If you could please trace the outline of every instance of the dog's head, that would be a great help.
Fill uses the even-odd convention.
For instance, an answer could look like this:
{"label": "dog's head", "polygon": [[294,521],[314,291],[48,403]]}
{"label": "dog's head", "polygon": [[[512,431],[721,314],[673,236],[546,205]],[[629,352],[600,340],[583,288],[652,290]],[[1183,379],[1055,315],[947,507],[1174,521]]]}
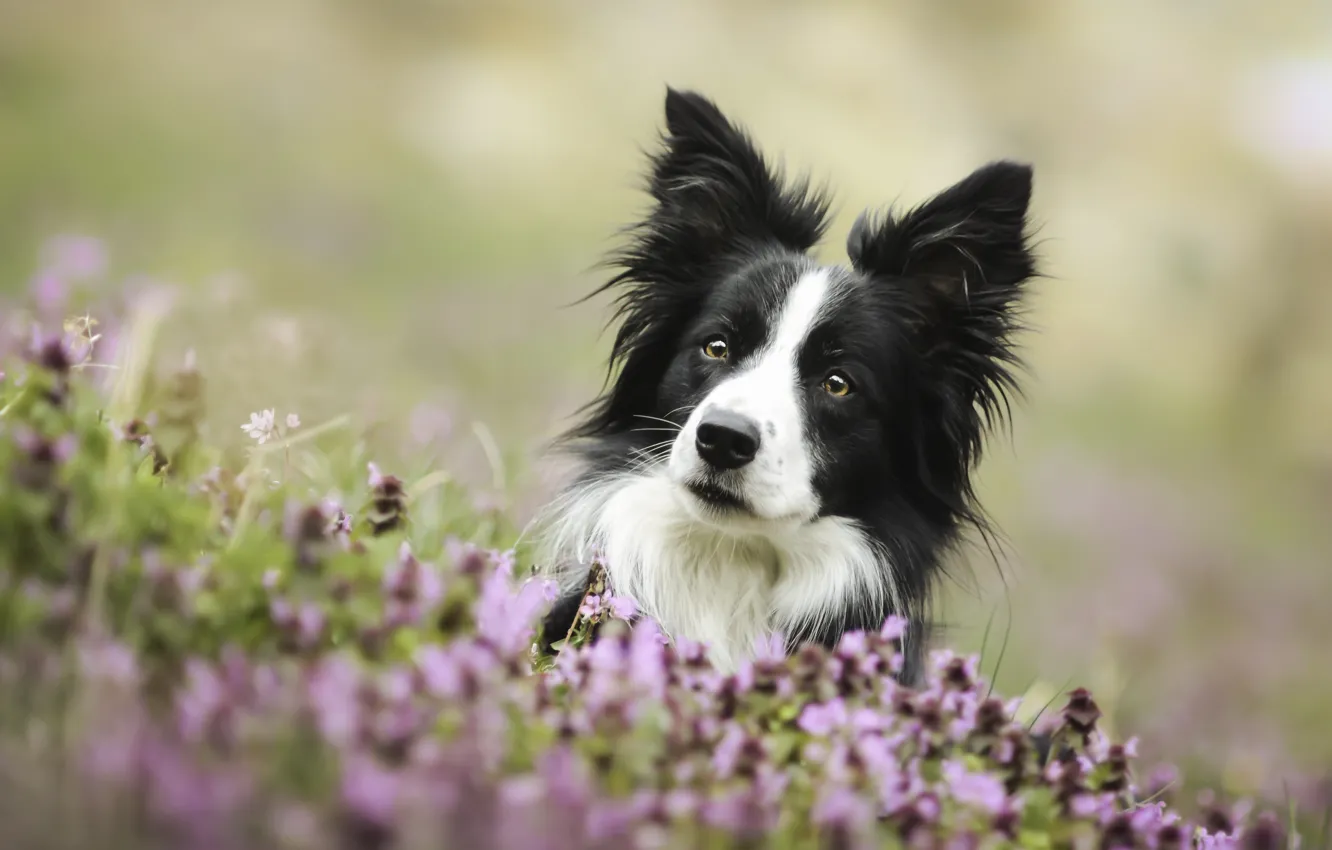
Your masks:
{"label": "dog's head", "polygon": [[969,473],[987,426],[1006,409],[1006,392],[1013,388],[1011,339],[1022,285],[1035,271],[1024,228],[1031,191],[1031,168],[1008,162],[991,163],[906,214],[861,215],[848,236],[849,267],[823,266],[808,253],[825,232],[828,200],[805,181],[789,185],[711,102],[696,94],[667,90],[664,147],[652,157],[649,187],[654,206],[612,261],[620,272],[603,288],[617,290],[619,327],[610,363],[620,371],[570,436],[618,445],[637,467],[670,478],[685,509],[703,523],[737,529],[808,523],[824,516],[857,516],[871,509],[907,510],[915,521],[948,523],[971,516]]}

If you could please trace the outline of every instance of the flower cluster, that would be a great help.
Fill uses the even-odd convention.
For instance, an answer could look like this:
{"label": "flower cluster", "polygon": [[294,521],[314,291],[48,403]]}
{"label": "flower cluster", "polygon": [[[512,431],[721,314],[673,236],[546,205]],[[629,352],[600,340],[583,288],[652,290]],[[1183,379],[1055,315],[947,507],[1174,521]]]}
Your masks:
{"label": "flower cluster", "polygon": [[[532,658],[537,621],[555,597],[551,583],[528,576],[491,522],[444,527],[409,509],[411,487],[371,465],[360,492],[314,501],[288,480],[276,491],[169,447],[161,464],[143,462],[152,416],[107,428],[101,396],[79,382],[59,336],[25,352],[0,394],[0,694],[18,694],[18,710],[1,712],[0,744],[38,765],[29,783],[80,805],[51,805],[40,835],[98,836],[98,846],[233,848],[666,848],[775,846],[797,848],[942,847],[1279,848],[1289,840],[1282,821],[1207,801],[1193,813],[1171,807],[1158,776],[1137,776],[1135,743],[1108,740],[1091,693],[1070,692],[1043,747],[1014,717],[1018,704],[993,696],[974,659],[936,651],[919,689],[897,684],[904,623],[893,618],[874,631],[846,635],[833,650],[809,646],[788,657],[776,638],[736,672],[723,675],[709,663],[706,646],[669,638],[598,581],[555,658]],[[245,426],[259,443],[272,438],[277,415],[268,409]],[[51,758],[50,726],[60,727],[60,758]],[[343,503],[364,505],[355,524]]]}

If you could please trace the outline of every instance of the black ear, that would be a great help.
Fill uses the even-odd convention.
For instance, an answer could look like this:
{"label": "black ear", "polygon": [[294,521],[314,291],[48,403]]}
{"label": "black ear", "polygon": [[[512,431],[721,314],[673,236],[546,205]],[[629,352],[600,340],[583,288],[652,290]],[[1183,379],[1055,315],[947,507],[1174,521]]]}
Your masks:
{"label": "black ear", "polygon": [[1032,170],[1029,165],[1000,161],[985,166],[902,217],[861,215],[849,234],[847,248],[853,267],[896,291],[916,330],[915,344],[935,378],[929,385],[937,396],[934,428],[942,425],[943,435],[961,450],[964,463],[977,454],[982,427],[1007,410],[1007,392],[1018,389],[1010,367],[1018,363],[1009,339],[1019,325],[1017,313],[1024,283],[1037,274],[1026,231],[1028,209],[1032,192]]}
{"label": "black ear", "polygon": [[807,181],[799,181],[787,187],[780,172],[770,167],[743,130],[732,124],[710,100],[696,93],[668,88],[665,101],[666,132],[663,138],[663,149],[651,159],[650,193],[658,205],[650,220],[689,240],[691,250],[707,253],[745,244],[775,243],[802,253],[819,241],[826,227],[828,203],[823,193],[811,190]]}
{"label": "black ear", "polygon": [[568,433],[572,438],[642,426],[634,417],[652,409],[658,385],[684,328],[715,285],[738,266],[774,248],[804,253],[822,238],[829,204],[823,191],[811,190],[807,179],[787,184],[778,170],[771,168],[743,131],[730,122],[712,102],[700,95],[668,88],[665,101],[666,128],[660,150],[651,156],[648,187],[654,202],[647,217],[625,228],[629,239],[608,258],[607,265],[619,271],[592,294],[618,289],[615,316],[621,321],[611,353],[610,366],[622,365],[609,392],[588,407],[583,422]]}
{"label": "black ear", "polygon": [[929,287],[937,297],[965,304],[970,298],[1013,288],[1035,274],[1034,261],[1025,239],[1026,218],[1032,191],[1032,169],[1027,165],[1002,161],[988,164],[919,207],[896,219],[889,215],[879,222],[866,212],[857,219],[849,235],[847,249],[853,266],[864,273],[911,280]]}

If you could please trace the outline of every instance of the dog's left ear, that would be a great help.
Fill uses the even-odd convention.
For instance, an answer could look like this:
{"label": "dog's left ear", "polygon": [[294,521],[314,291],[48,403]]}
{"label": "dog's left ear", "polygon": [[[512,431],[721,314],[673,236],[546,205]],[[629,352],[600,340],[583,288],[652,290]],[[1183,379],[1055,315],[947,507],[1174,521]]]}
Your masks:
{"label": "dog's left ear", "polygon": [[1032,169],[1026,164],[1001,161],[986,165],[902,217],[862,215],[852,227],[846,248],[854,268],[894,289],[912,322],[915,345],[939,379],[931,384],[939,394],[937,415],[945,433],[972,456],[979,450],[980,413],[986,423],[1007,410],[1005,395],[1018,387],[1009,367],[1017,362],[1009,338],[1018,327],[1018,306],[1025,282],[1037,274],[1026,231],[1028,209],[1032,192]]}
{"label": "dog's left ear", "polygon": [[901,281],[916,288],[926,310],[957,308],[966,312],[969,303],[980,309],[1001,306],[1006,294],[1016,295],[1015,289],[1035,273],[1034,261],[1026,240],[1026,218],[1032,191],[1032,169],[1027,165],[1003,161],[988,164],[897,220],[890,215],[878,222],[867,212],[858,217],[849,234],[847,248],[853,267],[865,274]]}

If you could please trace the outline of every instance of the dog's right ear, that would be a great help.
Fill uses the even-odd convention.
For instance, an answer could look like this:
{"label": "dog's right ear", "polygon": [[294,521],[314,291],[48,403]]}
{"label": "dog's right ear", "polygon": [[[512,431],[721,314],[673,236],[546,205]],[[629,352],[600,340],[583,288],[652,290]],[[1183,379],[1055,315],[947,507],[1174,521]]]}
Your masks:
{"label": "dog's right ear", "polygon": [[668,89],[665,102],[666,129],[660,150],[651,156],[648,186],[654,203],[647,217],[627,228],[628,242],[609,256],[606,264],[619,272],[587,297],[614,289],[618,291],[614,316],[619,321],[609,366],[622,365],[608,393],[589,406],[583,421],[567,434],[571,437],[634,430],[643,424],[636,416],[652,409],[660,380],[679,342],[679,335],[718,281],[735,265],[774,245],[803,253],[816,244],[825,230],[828,205],[824,192],[811,190],[807,180],[785,185],[780,173],[769,166],[741,129],[730,123],[714,104],[699,94]]}
{"label": "dog's right ear", "polygon": [[823,192],[811,190],[808,181],[798,181],[786,187],[779,171],[770,167],[743,130],[730,122],[715,104],[700,94],[668,88],[665,101],[666,130],[662,150],[652,157],[649,189],[657,205],[646,225],[668,229],[672,241],[689,243],[692,250],[706,254],[724,252],[746,244],[776,243],[794,251],[805,252],[818,242],[826,228],[828,202]]}

